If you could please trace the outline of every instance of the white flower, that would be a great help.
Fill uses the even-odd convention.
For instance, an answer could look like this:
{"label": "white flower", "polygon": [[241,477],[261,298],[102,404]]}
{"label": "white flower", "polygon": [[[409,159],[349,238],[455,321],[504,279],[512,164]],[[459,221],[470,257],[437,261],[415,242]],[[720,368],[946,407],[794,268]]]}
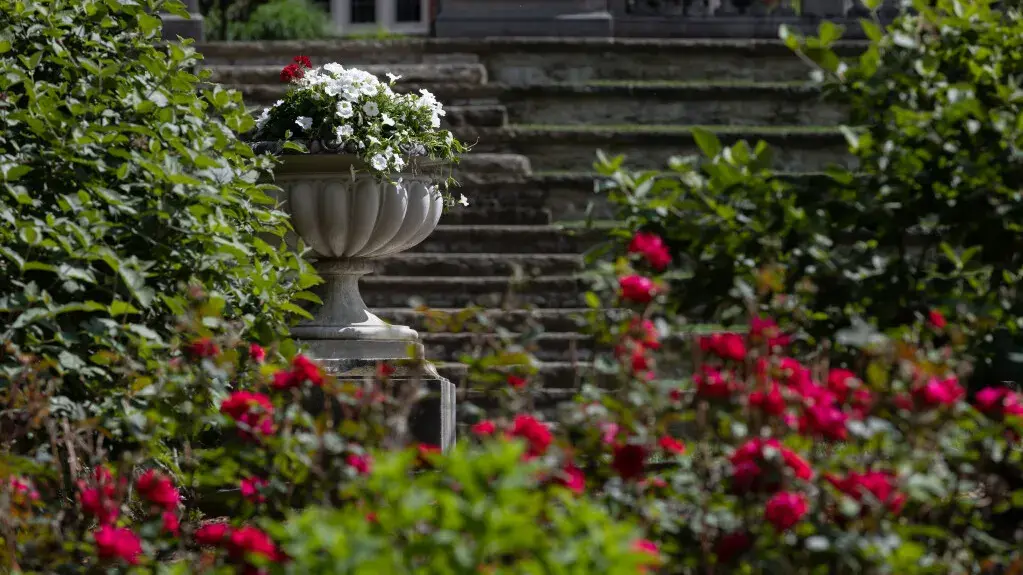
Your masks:
{"label": "white flower", "polygon": [[305,132],[311,129],[312,123],[312,118],[304,116],[299,116],[301,117],[296,118],[296,124],[300,126]]}
{"label": "white flower", "polygon": [[400,156],[396,155],[391,158],[391,162],[396,170],[400,171],[404,167],[405,163],[404,159]]}
{"label": "white flower", "polygon": [[362,108],[363,112],[369,117],[375,117],[379,113],[379,109],[377,103],[372,101],[364,104]]}
{"label": "white flower", "polygon": [[468,206],[469,202],[467,198],[464,194],[460,194],[460,199],[459,197],[458,203],[463,206]]}
{"label": "white flower", "polygon": [[337,104],[336,115],[341,118],[346,119],[352,117],[353,113],[354,113],[352,105],[349,101],[342,101]]}
{"label": "white flower", "polygon": [[256,122],[257,128],[261,129],[265,125],[269,118],[270,108],[265,108],[261,113],[259,117]]}
{"label": "white flower", "polygon": [[387,72],[386,75],[391,83],[395,82],[403,76],[392,74],[394,73]]}
{"label": "white flower", "polygon": [[345,71],[344,67],[338,63],[332,62],[322,66],[323,69],[332,74],[336,75],[344,73]]}
{"label": "white flower", "polygon": [[381,123],[384,125],[391,126],[395,126],[395,121],[387,114],[385,113],[381,115]]}
{"label": "white flower", "polygon": [[386,169],[388,164],[387,159],[381,154],[377,154],[372,157],[370,162],[372,167],[378,171],[382,171]]}
{"label": "white flower", "polygon": [[335,135],[338,140],[343,140],[350,137],[354,134],[354,130],[351,125],[347,125],[338,126],[335,130]]}
{"label": "white flower", "polygon": [[345,99],[351,102],[357,101],[361,95],[357,87],[353,85],[349,85],[344,88],[343,95]]}

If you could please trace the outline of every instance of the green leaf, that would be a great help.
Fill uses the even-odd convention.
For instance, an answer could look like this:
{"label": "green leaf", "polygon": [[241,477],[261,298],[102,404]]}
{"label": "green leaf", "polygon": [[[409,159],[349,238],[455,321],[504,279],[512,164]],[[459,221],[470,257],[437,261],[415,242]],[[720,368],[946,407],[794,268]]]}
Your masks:
{"label": "green leaf", "polygon": [[118,300],[113,302],[109,307],[109,312],[111,316],[116,317],[121,315],[134,314],[140,313],[138,309],[137,309],[130,303]]}
{"label": "green leaf", "polygon": [[837,25],[829,20],[822,20],[818,28],[818,39],[822,46],[826,48],[827,47],[842,37],[844,31],[844,27]]}
{"label": "green leaf", "polygon": [[310,320],[314,319],[312,315],[309,312],[295,304],[290,302],[283,302],[280,307],[284,311],[288,311]]}
{"label": "green leaf", "polygon": [[720,142],[716,135],[706,129],[700,128],[693,128],[692,133],[693,137],[697,145],[707,158],[717,157],[721,153],[722,147]]}

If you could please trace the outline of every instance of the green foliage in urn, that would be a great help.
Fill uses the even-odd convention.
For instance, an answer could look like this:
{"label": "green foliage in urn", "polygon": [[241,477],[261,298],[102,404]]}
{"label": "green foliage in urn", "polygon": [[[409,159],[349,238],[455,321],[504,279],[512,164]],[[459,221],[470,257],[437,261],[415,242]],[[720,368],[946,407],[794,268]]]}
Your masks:
{"label": "green foliage in urn", "polygon": [[0,160],[0,320],[8,350],[1,360],[5,370],[14,368],[14,355],[29,354],[50,360],[59,372],[103,389],[111,379],[112,366],[126,347],[129,334],[142,337],[158,348],[173,339],[173,318],[184,309],[181,293],[187,284],[203,285],[224,294],[223,314],[244,320],[253,333],[265,339],[284,334],[290,315],[302,311],[289,300],[317,281],[297,254],[273,247],[264,239],[284,235],[288,221],[267,195],[268,185],[258,183],[272,160],[256,156],[236,135],[252,127],[238,94],[217,87],[201,91],[195,71],[198,58],[190,44],[161,44],[159,10],[185,14],[181,3],[156,0],[137,3],[106,2],[98,0],[13,1],[0,4]]}

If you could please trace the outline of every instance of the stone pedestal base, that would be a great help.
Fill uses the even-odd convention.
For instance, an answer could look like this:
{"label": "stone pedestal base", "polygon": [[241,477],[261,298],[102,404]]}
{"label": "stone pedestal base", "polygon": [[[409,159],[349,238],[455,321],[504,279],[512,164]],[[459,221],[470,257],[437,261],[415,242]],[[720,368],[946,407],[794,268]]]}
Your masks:
{"label": "stone pedestal base", "polygon": [[[388,378],[398,385],[419,385],[426,393],[417,403],[409,417],[408,432],[416,441],[439,446],[444,452],[454,445],[456,437],[456,388],[452,382],[440,376],[432,364],[422,360],[402,360],[393,358],[363,359],[344,359],[344,353],[350,343],[374,343],[337,340],[304,341],[312,357],[316,358],[328,373],[340,379],[375,378],[379,362],[386,361],[395,370]],[[413,353],[422,358],[422,344],[413,343]]]}

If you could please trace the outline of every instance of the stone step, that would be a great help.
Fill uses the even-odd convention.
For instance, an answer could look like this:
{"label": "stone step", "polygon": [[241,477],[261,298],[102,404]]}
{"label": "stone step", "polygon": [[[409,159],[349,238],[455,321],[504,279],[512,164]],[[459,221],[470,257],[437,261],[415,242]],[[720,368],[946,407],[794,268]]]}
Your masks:
{"label": "stone step", "polygon": [[[409,326],[421,333],[501,328],[516,331],[531,328],[537,328],[547,332],[572,332],[580,330],[589,308],[511,309],[437,308],[422,310],[399,307],[401,308],[377,308],[372,311],[386,321],[399,325]],[[625,313],[621,310],[606,310],[607,313]]]}
{"label": "stone step", "polygon": [[550,210],[542,207],[518,206],[512,205],[507,207],[495,206],[487,206],[481,207],[473,206],[468,208],[460,206],[448,208],[442,216],[440,221],[441,225],[486,225],[490,224],[511,225],[549,225],[553,219]]}
{"label": "stone step", "polygon": [[[709,78],[772,81],[807,80],[812,70],[779,40],[711,40],[689,39],[551,37],[493,37],[466,39],[430,38],[408,38],[389,40],[343,40],[266,42],[203,43],[196,46],[208,65],[232,64],[253,65],[260,64],[282,66],[298,53],[308,55],[316,64],[333,61],[352,66],[379,64],[478,61],[484,65],[492,82],[521,85],[557,82],[585,83],[595,80],[646,80],[703,81]],[[841,56],[856,56],[864,50],[866,42],[844,41],[832,46]]]}
{"label": "stone step", "polygon": [[546,275],[565,275],[582,269],[583,259],[581,255],[539,253],[527,254],[487,253],[405,253],[374,260],[376,269],[374,274],[384,276],[458,276],[481,277],[522,275],[526,277],[534,277]]}
{"label": "stone step", "polygon": [[[466,140],[477,141],[476,151],[517,153],[529,156],[533,169],[539,171],[583,171],[591,169],[596,158],[595,150],[600,149],[612,156],[624,153],[628,165],[634,169],[664,169],[670,157],[701,154],[692,136],[692,127],[670,126],[614,126],[515,125],[502,129],[460,129],[457,135]],[[831,165],[853,166],[853,161],[844,138],[837,128],[797,126],[773,127],[736,127],[704,126],[716,134],[725,146],[744,139],[753,144],[762,139],[774,149],[776,170],[795,172],[822,171]]]}
{"label": "stone step", "polygon": [[[487,72],[482,64],[469,62],[423,63],[407,64],[403,63],[362,65],[356,66],[342,62],[346,67],[357,67],[375,75],[383,81],[388,82],[388,73],[400,76],[396,83],[403,84],[413,83],[420,84],[441,83],[479,85],[487,82]],[[241,85],[259,84],[288,87],[279,80],[282,67],[290,63],[290,59],[285,59],[279,62],[261,65],[257,64],[212,65],[205,68],[210,71],[210,81],[222,84]],[[317,60],[313,64],[317,66],[329,62]]]}
{"label": "stone step", "polygon": [[555,226],[513,226],[481,225],[479,226],[440,226],[423,242],[410,251],[415,252],[456,253],[498,253],[502,254],[515,253],[566,253],[577,254],[582,253],[605,235],[604,230],[565,230]]}
{"label": "stone step", "polygon": [[[407,82],[402,79],[392,88],[399,93],[417,93],[423,89],[429,90],[447,107],[451,105],[466,105],[472,103],[497,103],[504,89],[501,85],[481,84],[422,82]],[[255,83],[235,82],[223,82],[224,87],[240,91],[246,103],[259,109],[282,99],[288,91],[289,86],[276,80]]]}
{"label": "stone step", "polygon": [[360,280],[362,297],[370,308],[389,308],[426,306],[432,308],[483,306],[499,308],[505,306],[533,306],[545,308],[568,308],[580,305],[583,291],[581,283],[578,278],[569,275],[540,277],[521,281],[506,277],[434,277],[412,276],[378,276],[370,274]]}
{"label": "stone step", "polygon": [[847,114],[841,106],[821,101],[819,89],[806,83],[751,82],[609,82],[586,84],[558,84],[511,87],[501,94],[500,101],[506,106],[509,120],[512,124],[591,125],[735,125],[758,126],[788,125],[807,126],[836,126],[847,121]]}
{"label": "stone step", "polygon": [[[527,387],[525,391],[537,402],[547,405],[571,399],[582,382],[583,378],[592,373],[593,368],[590,362],[539,362],[535,364],[536,372],[527,378]],[[504,376],[496,372],[490,375],[487,381],[470,380],[468,365],[458,362],[433,362],[439,373],[456,384],[459,391],[459,399],[485,404],[492,398],[495,390],[503,389],[506,385]],[[512,372],[516,369],[512,368],[508,372]]]}
{"label": "stone step", "polygon": [[492,333],[421,333],[420,336],[425,348],[425,357],[431,361],[456,362],[464,355],[471,357],[493,352],[497,350],[512,351],[518,350],[528,352],[540,362],[572,362],[591,361],[593,357],[592,339],[577,333],[567,332],[565,333],[543,333],[532,339],[523,347],[513,347]]}

